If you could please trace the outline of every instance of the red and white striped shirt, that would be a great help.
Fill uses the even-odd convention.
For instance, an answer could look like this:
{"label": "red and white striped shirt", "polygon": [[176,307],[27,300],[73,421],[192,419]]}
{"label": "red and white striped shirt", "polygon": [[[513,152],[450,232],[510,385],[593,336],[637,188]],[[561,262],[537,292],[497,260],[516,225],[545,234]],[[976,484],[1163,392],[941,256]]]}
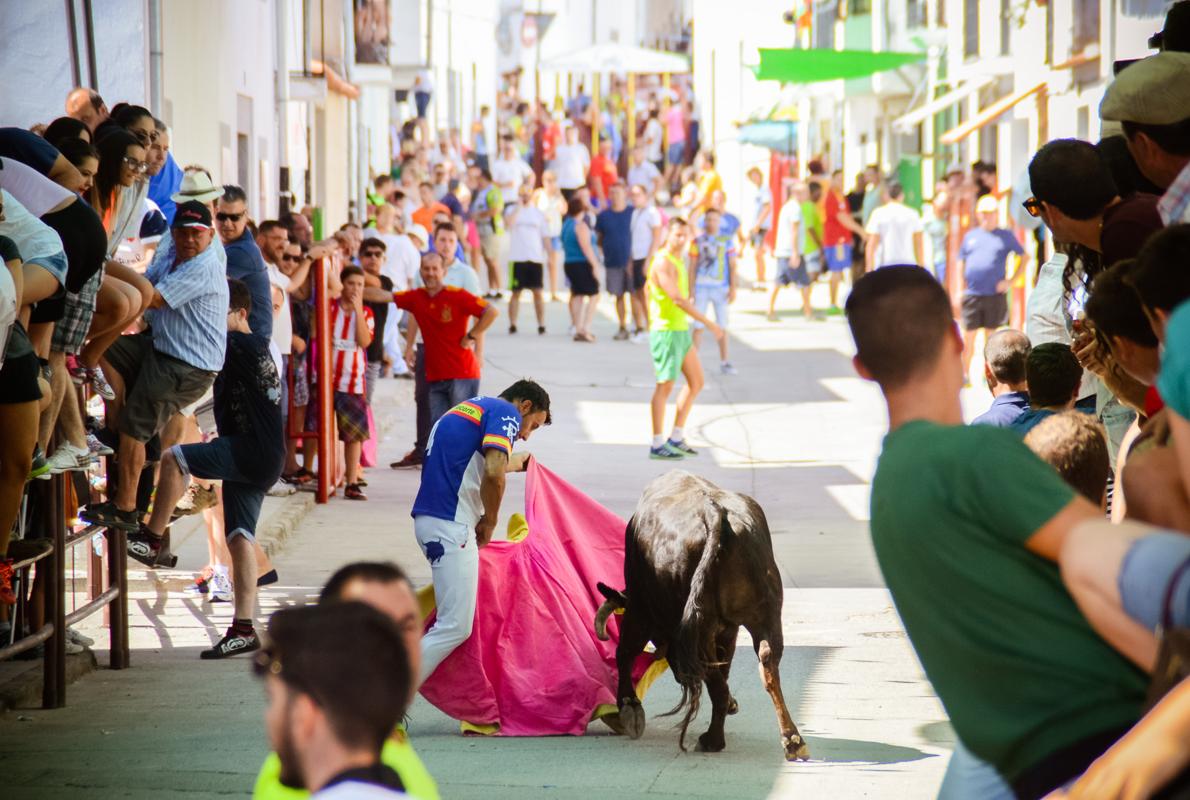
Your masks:
{"label": "red and white striped shirt", "polygon": [[[343,309],[338,301],[333,301],[331,324],[333,347],[332,355],[334,391],[358,395],[365,394],[366,348],[359,346],[356,340],[356,322],[354,310]],[[368,329],[374,333],[375,329],[374,317],[371,309],[364,305],[363,311]]]}

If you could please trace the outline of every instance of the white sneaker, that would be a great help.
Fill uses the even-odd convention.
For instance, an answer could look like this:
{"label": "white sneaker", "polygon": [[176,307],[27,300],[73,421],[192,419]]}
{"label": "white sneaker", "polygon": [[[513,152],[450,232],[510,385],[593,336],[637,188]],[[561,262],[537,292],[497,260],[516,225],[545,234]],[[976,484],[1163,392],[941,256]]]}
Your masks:
{"label": "white sneaker", "polygon": [[631,335],[629,339],[630,343],[635,344],[640,344],[648,341],[648,333],[642,330],[638,330]]}
{"label": "white sneaker", "polygon": [[577,331],[576,327],[573,325],[568,326],[567,336],[572,337],[576,335]]}
{"label": "white sneaker", "polygon": [[87,647],[94,645],[94,640],[72,628],[67,628],[66,633],[66,637],[68,641],[80,646]]}
{"label": "white sneaker", "polygon": [[210,602],[233,602],[233,597],[232,586],[229,576],[225,573],[217,571],[213,573],[209,586],[208,598]]}
{"label": "white sneaker", "polygon": [[725,375],[733,376],[739,374],[737,369],[729,362],[721,362],[721,373]]}
{"label": "white sneaker", "polygon": [[293,494],[297,491],[296,487],[279,479],[271,488],[267,490],[266,495],[273,497],[285,497]]}
{"label": "white sneaker", "polygon": [[51,474],[58,474],[69,471],[85,470],[96,461],[96,457],[88,449],[76,448],[68,442],[63,442],[49,459],[50,469]]}

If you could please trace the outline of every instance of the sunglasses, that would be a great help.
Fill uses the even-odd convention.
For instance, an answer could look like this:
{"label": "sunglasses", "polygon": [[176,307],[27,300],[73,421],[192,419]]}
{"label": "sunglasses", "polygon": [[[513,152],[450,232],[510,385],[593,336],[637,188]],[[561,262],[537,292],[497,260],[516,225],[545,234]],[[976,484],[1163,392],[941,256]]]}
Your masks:
{"label": "sunglasses", "polygon": [[296,262],[302,262],[302,255],[286,254],[282,256],[282,260]]}
{"label": "sunglasses", "polygon": [[1035,197],[1031,197],[1022,203],[1023,208],[1033,217],[1040,217],[1042,209],[1042,203]]}
{"label": "sunglasses", "polygon": [[238,222],[247,212],[234,213],[220,212],[216,214],[216,219],[221,222]]}
{"label": "sunglasses", "polygon": [[123,157],[124,164],[131,170],[138,173],[143,173],[147,171],[148,166],[147,162],[138,160],[130,156]]}
{"label": "sunglasses", "polygon": [[382,257],[383,252],[378,250],[370,250],[368,251],[364,251],[360,253],[360,258]]}

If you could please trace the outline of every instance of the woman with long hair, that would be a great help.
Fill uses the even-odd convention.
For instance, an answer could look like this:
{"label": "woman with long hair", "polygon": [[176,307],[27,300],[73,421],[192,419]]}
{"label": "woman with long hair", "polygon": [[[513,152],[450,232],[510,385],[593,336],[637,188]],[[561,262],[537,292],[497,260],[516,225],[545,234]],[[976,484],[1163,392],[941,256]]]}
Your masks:
{"label": "woman with long hair", "polygon": [[563,220],[567,210],[567,204],[558,185],[556,174],[551,169],[542,172],[542,185],[533,192],[532,204],[545,215],[550,233],[550,249],[548,255],[548,266],[550,302],[558,302],[559,268],[562,255],[561,235]]}
{"label": "woman with long hair", "polygon": [[598,263],[592,241],[592,231],[585,218],[586,206],[583,198],[576,196],[570,199],[567,209],[567,215],[562,227],[561,237],[564,256],[564,272],[570,284],[571,292],[569,306],[575,342],[594,342],[595,338],[590,331],[590,326],[599,298],[599,284],[596,274]]}

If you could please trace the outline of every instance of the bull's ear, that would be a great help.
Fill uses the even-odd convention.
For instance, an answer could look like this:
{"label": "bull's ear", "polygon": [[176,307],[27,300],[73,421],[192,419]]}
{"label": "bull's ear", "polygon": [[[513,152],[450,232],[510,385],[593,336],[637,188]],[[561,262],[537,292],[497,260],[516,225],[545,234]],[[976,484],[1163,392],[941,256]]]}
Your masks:
{"label": "bull's ear", "polygon": [[622,606],[626,606],[627,600],[626,596],[621,592],[613,589],[600,581],[597,585],[597,589],[602,596],[606,599]]}

